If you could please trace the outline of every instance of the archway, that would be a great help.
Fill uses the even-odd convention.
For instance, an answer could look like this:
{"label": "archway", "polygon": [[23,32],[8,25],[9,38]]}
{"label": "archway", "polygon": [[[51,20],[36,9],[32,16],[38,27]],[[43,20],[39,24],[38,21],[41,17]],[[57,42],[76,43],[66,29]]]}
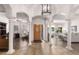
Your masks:
{"label": "archway", "polygon": [[33,35],[32,33],[33,37],[33,41],[36,42],[41,42],[42,40],[46,40],[46,29],[47,29],[46,25],[46,21],[47,19],[46,18],[41,16],[42,15],[36,15],[38,16],[34,16],[32,19],[32,31]]}
{"label": "archway", "polygon": [[[68,22],[66,16],[67,15],[60,14],[56,14],[53,16],[52,25],[51,23],[52,32],[51,30],[52,33],[51,40],[55,46],[59,46],[64,48],[64,47],[68,46],[67,45],[68,40],[67,42],[68,39],[68,35],[67,37],[68,31]],[[64,43],[63,44],[63,42],[64,42]]]}
{"label": "archway", "polygon": [[[17,12],[16,16],[17,14],[17,18],[18,26],[17,24],[18,32],[16,33],[15,34],[19,36],[19,39],[16,40],[15,38],[16,44],[18,44],[17,46],[15,45],[16,47],[17,49],[17,47],[22,49],[27,48],[27,46],[25,46],[25,44],[28,45],[27,44],[29,40],[29,16],[24,12]],[[25,43],[25,42],[26,42],[27,43]],[[23,45],[23,44],[24,44],[24,45]],[[18,46],[19,45],[19,47]]]}

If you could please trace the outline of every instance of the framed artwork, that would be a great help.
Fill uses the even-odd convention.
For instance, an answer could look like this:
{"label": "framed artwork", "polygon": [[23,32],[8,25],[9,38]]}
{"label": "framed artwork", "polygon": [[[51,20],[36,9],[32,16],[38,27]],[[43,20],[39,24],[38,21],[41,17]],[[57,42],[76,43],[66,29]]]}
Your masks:
{"label": "framed artwork", "polygon": [[71,26],[72,33],[73,32],[77,32],[77,26]]}

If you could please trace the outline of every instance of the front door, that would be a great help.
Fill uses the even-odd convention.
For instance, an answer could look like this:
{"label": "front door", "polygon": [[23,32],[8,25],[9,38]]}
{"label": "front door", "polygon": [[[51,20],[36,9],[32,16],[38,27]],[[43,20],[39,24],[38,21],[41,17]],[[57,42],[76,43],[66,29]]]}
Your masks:
{"label": "front door", "polygon": [[37,41],[41,41],[42,31],[42,29],[43,25],[38,24],[34,24],[34,41],[36,42]]}

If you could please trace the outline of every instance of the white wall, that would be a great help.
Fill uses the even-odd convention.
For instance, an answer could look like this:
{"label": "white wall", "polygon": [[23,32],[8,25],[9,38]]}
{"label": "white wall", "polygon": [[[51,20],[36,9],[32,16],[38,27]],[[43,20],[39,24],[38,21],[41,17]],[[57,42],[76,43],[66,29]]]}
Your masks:
{"label": "white wall", "polygon": [[77,32],[79,32],[79,19],[75,19],[73,20],[72,21],[72,26],[77,26]]}

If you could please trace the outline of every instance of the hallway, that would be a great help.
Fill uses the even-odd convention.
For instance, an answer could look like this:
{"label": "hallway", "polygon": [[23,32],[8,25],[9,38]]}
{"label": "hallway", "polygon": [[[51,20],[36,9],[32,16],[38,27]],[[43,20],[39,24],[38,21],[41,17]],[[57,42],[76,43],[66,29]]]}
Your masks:
{"label": "hallway", "polygon": [[[28,46],[26,41],[22,41],[21,44],[20,49],[16,49],[15,51],[16,52],[11,55],[78,55],[79,53],[79,46],[78,48],[79,44],[79,43],[72,43],[72,46],[74,50],[71,50],[71,51],[65,48],[66,46],[66,42],[62,41],[63,40],[58,39],[56,46],[56,47],[51,48],[51,46],[48,42],[36,43],[32,43],[32,45],[30,46]],[[0,52],[1,55],[5,55],[7,53],[3,52]],[[18,47],[18,46],[17,45],[17,47]]]}

